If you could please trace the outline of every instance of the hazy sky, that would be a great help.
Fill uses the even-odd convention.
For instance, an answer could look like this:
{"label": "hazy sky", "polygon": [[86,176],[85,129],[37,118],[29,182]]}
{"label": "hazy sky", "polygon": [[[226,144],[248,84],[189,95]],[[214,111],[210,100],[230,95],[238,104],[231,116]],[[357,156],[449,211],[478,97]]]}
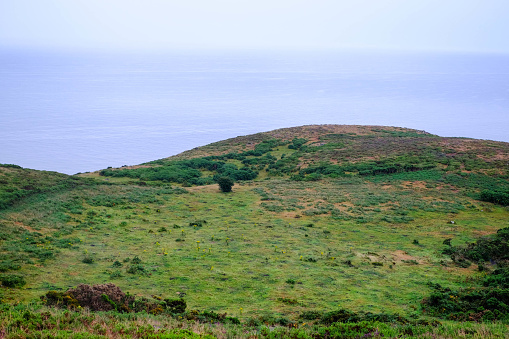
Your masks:
{"label": "hazy sky", "polygon": [[429,50],[460,50],[486,52],[494,51],[509,52],[509,0],[229,0],[0,0],[0,47],[88,48],[173,49],[185,48],[282,49],[322,49],[350,47],[367,48],[385,48]]}

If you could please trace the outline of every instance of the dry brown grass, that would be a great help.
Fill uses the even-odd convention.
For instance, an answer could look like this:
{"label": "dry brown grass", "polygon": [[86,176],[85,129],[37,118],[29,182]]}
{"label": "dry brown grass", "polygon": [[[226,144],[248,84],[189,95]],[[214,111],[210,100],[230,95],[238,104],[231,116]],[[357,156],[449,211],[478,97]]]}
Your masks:
{"label": "dry brown grass", "polygon": [[295,138],[303,138],[308,139],[311,143],[318,142],[323,135],[330,134],[349,134],[361,136],[364,135],[372,135],[383,134],[372,130],[380,130],[400,132],[415,132],[421,134],[425,134],[427,132],[397,127],[378,126],[344,125],[308,125],[304,126],[285,128],[244,136],[240,136],[189,150],[166,159],[179,160],[213,155],[217,155],[254,149],[255,145],[265,140],[276,138],[285,141],[289,141]]}

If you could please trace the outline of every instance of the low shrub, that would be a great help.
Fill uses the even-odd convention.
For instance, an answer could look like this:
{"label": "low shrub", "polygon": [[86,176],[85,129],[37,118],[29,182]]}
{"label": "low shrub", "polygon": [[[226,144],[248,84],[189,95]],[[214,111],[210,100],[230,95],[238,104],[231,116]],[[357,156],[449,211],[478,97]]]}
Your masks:
{"label": "low shrub", "polygon": [[355,313],[344,309],[341,309],[337,310],[324,313],[320,319],[320,322],[326,324],[331,324],[337,322],[347,323],[352,322],[356,322],[360,321],[360,320],[359,316]]}
{"label": "low shrub", "polygon": [[164,299],[164,303],[165,307],[169,312],[173,314],[177,314],[184,313],[186,309],[187,305],[185,300],[181,298],[179,299]]}
{"label": "low shrub", "polygon": [[194,227],[201,227],[208,222],[205,220],[197,220],[192,222],[191,223],[190,221],[189,226]]}
{"label": "low shrub", "polygon": [[303,319],[304,320],[314,320],[319,319],[323,316],[323,312],[318,311],[314,311],[310,310],[312,311],[305,311],[300,314],[299,318]]}
{"label": "low shrub", "polygon": [[13,288],[18,288],[23,286],[27,283],[24,277],[20,275],[10,274],[6,274],[1,276],[0,277],[0,282],[1,280],[3,286]]}
{"label": "low shrub", "polygon": [[88,255],[86,255],[82,260],[83,263],[90,264],[94,263],[94,260],[92,256]]}
{"label": "low shrub", "polygon": [[0,272],[6,272],[10,270],[17,270],[21,269],[21,265],[17,263],[10,260],[5,260],[7,261],[0,262]]}
{"label": "low shrub", "polygon": [[298,303],[299,302],[295,299],[283,297],[278,298],[277,300],[286,304],[293,305],[297,305]]}
{"label": "low shrub", "polygon": [[188,320],[198,321],[202,323],[211,323],[209,322],[219,323],[240,324],[240,320],[235,317],[228,317],[226,313],[216,313],[212,311],[202,311],[202,312],[195,310],[191,310],[185,314],[185,318]]}

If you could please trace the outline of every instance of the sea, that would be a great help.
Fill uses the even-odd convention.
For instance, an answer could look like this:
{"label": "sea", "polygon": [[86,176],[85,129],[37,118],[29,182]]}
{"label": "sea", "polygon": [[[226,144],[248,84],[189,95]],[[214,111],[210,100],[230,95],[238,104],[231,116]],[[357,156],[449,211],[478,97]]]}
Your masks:
{"label": "sea", "polygon": [[509,142],[509,55],[497,54],[365,51],[278,52],[242,51],[176,51],[160,53],[39,51],[29,50],[0,50],[0,163],[15,164],[28,168],[73,174],[126,165],[133,165],[174,155],[186,150],[228,138],[281,128],[313,124],[345,124],[397,126],[422,130],[442,136],[475,138]]}

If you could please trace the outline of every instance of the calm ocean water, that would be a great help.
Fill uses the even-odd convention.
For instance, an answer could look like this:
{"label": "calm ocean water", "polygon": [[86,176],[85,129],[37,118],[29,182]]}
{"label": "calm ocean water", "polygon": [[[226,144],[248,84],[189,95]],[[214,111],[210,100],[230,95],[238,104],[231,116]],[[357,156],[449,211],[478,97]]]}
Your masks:
{"label": "calm ocean water", "polygon": [[374,53],[341,52],[325,54],[177,53],[162,55],[114,55],[0,51],[0,163],[12,163],[35,169],[57,171],[70,174],[101,169],[110,166],[132,165],[173,155],[185,150],[227,138],[280,128],[310,124],[362,124],[400,126],[423,130],[443,136],[461,136],[509,142],[509,55]]}

